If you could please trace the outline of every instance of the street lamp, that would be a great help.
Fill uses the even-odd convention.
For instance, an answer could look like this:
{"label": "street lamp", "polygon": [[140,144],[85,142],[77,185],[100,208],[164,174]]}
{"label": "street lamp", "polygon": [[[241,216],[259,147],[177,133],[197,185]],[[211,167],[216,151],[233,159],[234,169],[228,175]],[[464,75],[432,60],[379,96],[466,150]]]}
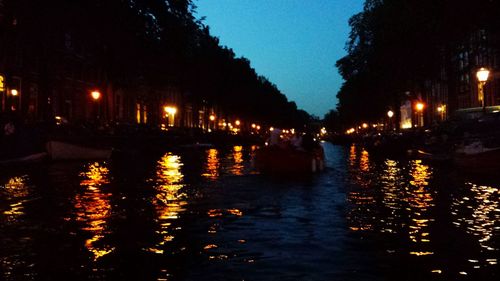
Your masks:
{"label": "street lamp", "polygon": [[216,123],[215,125],[216,116],[213,114],[212,113],[209,117],[210,122],[209,123],[209,131],[210,133],[212,129],[216,129]]}
{"label": "street lamp", "polygon": [[98,91],[92,91],[91,94],[92,99],[96,101],[100,99],[101,95],[102,94]]}
{"label": "street lamp", "polygon": [[387,113],[387,115],[389,119],[389,125],[388,123],[389,130],[392,130],[392,117],[394,116],[394,112],[391,110],[390,109]]}
{"label": "street lamp", "polygon": [[91,98],[94,100],[96,109],[95,111],[96,115],[96,119],[99,120],[100,118],[100,107],[99,102],[98,102],[101,97],[101,93],[97,90],[92,90],[90,94]]}
{"label": "street lamp", "polygon": [[417,126],[423,126],[423,110],[425,106],[426,105],[422,102],[417,102],[415,106],[415,107],[417,111]]}
{"label": "street lamp", "polygon": [[10,93],[11,99],[11,108],[10,106],[11,111],[15,111],[17,108],[18,102],[20,106],[20,103],[17,98],[19,95],[19,91],[16,89],[11,89],[11,90],[7,92]]}
{"label": "street lamp", "polygon": [[478,98],[481,103],[481,105],[484,113],[485,109],[485,103],[484,90],[484,86],[486,83],[488,79],[490,72],[488,69],[482,67],[477,71],[476,76],[479,82],[478,85]]}
{"label": "street lamp", "polygon": [[437,107],[437,110],[440,116],[441,121],[444,121],[446,112],[446,105],[441,105]]}
{"label": "street lamp", "polygon": [[423,110],[425,106],[422,102],[418,102],[416,105],[416,107],[417,111],[421,111]]}

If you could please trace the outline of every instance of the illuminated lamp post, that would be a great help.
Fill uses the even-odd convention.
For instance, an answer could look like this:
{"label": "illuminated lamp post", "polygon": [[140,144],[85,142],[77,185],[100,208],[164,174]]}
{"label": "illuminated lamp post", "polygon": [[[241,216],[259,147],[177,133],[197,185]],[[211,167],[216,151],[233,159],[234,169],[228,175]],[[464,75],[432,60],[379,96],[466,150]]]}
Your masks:
{"label": "illuminated lamp post", "polygon": [[11,89],[10,91],[10,95],[11,95],[13,99],[12,98],[11,110],[14,111],[17,109],[17,104],[16,99],[19,95],[19,91],[16,89]]}
{"label": "illuminated lamp post", "polygon": [[390,130],[392,130],[392,117],[394,116],[394,112],[392,110],[388,110],[390,111],[387,111],[387,115],[389,119],[388,122],[389,131]]}
{"label": "illuminated lamp post", "polygon": [[100,106],[99,101],[101,97],[101,93],[99,91],[95,90],[92,90],[90,94],[91,97],[95,103],[95,108],[96,120],[99,120],[100,118]]}
{"label": "illuminated lamp post", "polygon": [[423,121],[423,111],[425,107],[425,104],[422,102],[417,102],[415,106],[417,111],[417,126],[422,127],[424,122]]}
{"label": "illuminated lamp post", "polygon": [[477,71],[476,76],[478,80],[478,98],[481,104],[482,109],[484,114],[485,110],[485,103],[484,86],[486,83],[489,77],[490,71],[487,69],[482,67]]}
{"label": "illuminated lamp post", "polygon": [[441,105],[437,107],[437,110],[439,114],[441,122],[442,121],[444,121],[446,112],[446,105]]}
{"label": "illuminated lamp post", "polygon": [[216,129],[215,123],[216,117],[214,114],[211,114],[209,117],[210,122],[209,127],[209,129]]}

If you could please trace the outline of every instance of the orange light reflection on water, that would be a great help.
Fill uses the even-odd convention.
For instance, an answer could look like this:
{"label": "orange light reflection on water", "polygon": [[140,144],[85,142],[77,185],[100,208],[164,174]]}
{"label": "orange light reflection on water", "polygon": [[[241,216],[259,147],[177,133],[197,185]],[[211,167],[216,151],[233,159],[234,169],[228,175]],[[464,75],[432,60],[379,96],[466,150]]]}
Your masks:
{"label": "orange light reflection on water", "polygon": [[411,162],[410,177],[411,175],[410,185],[407,189],[408,211],[409,211],[410,219],[408,229],[409,238],[413,242],[412,246],[416,248],[410,251],[410,255],[422,256],[431,255],[434,253],[428,249],[429,247],[428,243],[432,241],[429,232],[430,227],[428,223],[434,221],[429,212],[430,207],[434,206],[434,199],[432,194],[428,187],[430,177],[431,179],[433,173],[431,168],[427,165],[423,164],[421,160],[414,160]]}
{"label": "orange light reflection on water", "polygon": [[241,146],[234,146],[233,149],[232,158],[233,162],[232,165],[229,170],[232,175],[243,175],[244,166],[243,163],[244,162],[243,157],[243,151],[242,153],[243,147]]}
{"label": "orange light reflection on water", "polygon": [[207,151],[207,155],[206,164],[204,168],[204,171],[202,175],[203,176],[211,180],[215,180],[218,179],[219,175],[220,162],[217,149],[210,149]]}
{"label": "orange light reflection on water", "polygon": [[92,237],[86,240],[85,246],[93,255],[96,260],[114,251],[115,248],[100,241],[110,232],[107,229],[107,221],[110,217],[112,208],[110,202],[111,193],[108,193],[103,190],[109,185],[109,170],[106,163],[95,162],[86,166],[84,171],[80,173],[80,186],[85,188],[83,193],[76,195],[75,200],[76,220],[85,224],[82,229],[91,233]]}
{"label": "orange light reflection on water", "polygon": [[147,251],[159,254],[163,254],[164,252],[163,248],[166,242],[170,242],[175,239],[174,229],[172,226],[172,222],[179,219],[181,213],[185,211],[185,207],[187,204],[187,194],[181,191],[185,185],[183,181],[184,176],[181,169],[183,165],[180,157],[171,153],[167,153],[157,163],[156,177],[153,179],[155,183],[154,188],[156,192],[155,199],[153,203],[157,213],[157,217],[156,221],[159,225],[159,229],[157,232],[162,239],[152,247],[148,248]]}
{"label": "orange light reflection on water", "polygon": [[385,167],[381,174],[379,182],[381,183],[382,195],[382,205],[388,209],[383,218],[380,220],[383,224],[382,232],[392,233],[396,233],[400,231],[400,225],[399,220],[401,216],[401,212],[404,207],[403,205],[404,191],[402,177],[403,179],[401,164],[394,160],[388,159],[384,161]]}
{"label": "orange light reflection on water", "polygon": [[[466,187],[470,191],[470,195],[455,199],[452,204],[452,214],[454,217],[454,225],[465,229],[466,232],[475,236],[478,240],[480,246],[487,251],[497,251],[499,247],[495,247],[495,242],[490,240],[495,236],[495,232],[498,232],[498,221],[500,221],[500,204],[499,200],[500,194],[500,189],[496,187],[476,184],[467,182]],[[492,263],[488,262],[488,264],[496,264],[496,258]],[[462,211],[467,209],[468,212]]]}
{"label": "orange light reflection on water", "polygon": [[370,168],[370,163],[369,152],[366,150],[362,150],[360,160],[360,170],[364,172],[369,172]]}
{"label": "orange light reflection on water", "polygon": [[348,193],[347,197],[348,201],[352,204],[352,208],[347,215],[349,223],[349,228],[353,231],[368,231],[374,229],[374,216],[373,212],[376,201],[373,195],[375,190],[371,184],[370,163],[369,152],[363,149],[359,155],[356,145],[353,144],[350,148],[349,160],[349,164],[351,171],[352,182],[355,188]]}
{"label": "orange light reflection on water", "polygon": [[3,211],[6,221],[11,223],[16,222],[24,213],[25,203],[29,200],[25,198],[28,197],[30,193],[30,189],[27,183],[28,179],[28,176],[17,176],[9,179],[5,185],[0,187],[0,200],[3,196],[9,204],[6,210]]}

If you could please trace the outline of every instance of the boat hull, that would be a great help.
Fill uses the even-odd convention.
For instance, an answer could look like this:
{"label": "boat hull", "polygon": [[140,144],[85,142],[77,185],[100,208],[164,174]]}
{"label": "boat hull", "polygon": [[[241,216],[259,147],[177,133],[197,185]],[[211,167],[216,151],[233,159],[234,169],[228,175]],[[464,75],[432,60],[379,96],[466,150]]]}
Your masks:
{"label": "boat hull", "polygon": [[470,172],[485,174],[497,175],[500,170],[500,148],[498,149],[492,150],[480,153],[472,154],[456,154],[453,160],[454,160],[455,165],[462,169],[466,170]]}

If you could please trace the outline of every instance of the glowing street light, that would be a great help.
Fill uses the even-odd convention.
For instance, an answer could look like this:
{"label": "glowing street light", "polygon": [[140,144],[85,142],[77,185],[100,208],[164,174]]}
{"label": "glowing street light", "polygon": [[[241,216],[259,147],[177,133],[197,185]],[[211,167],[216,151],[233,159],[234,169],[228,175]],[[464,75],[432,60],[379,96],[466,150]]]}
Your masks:
{"label": "glowing street light", "polygon": [[446,105],[441,105],[437,107],[437,110],[441,119],[441,121],[443,121],[445,117],[446,111]]}
{"label": "glowing street light", "polygon": [[213,114],[209,116],[209,120],[211,121],[215,121],[216,118],[215,115],[214,116]]}
{"label": "glowing street light", "polygon": [[241,124],[240,120],[236,120],[235,123],[236,126],[239,126]]}
{"label": "glowing street light", "polygon": [[416,113],[417,115],[417,126],[423,126],[424,121],[423,118],[423,109],[425,108],[425,104],[424,103],[419,101],[419,102],[416,103],[415,107],[417,111]]}
{"label": "glowing street light", "polygon": [[172,106],[164,106],[164,108],[163,108],[166,114],[167,122],[169,127],[173,127],[175,123],[175,115],[177,111],[177,108]]}
{"label": "glowing street light", "polygon": [[174,107],[169,106],[165,106],[164,109],[164,111],[168,114],[175,115],[177,111],[178,110]]}
{"label": "glowing street light", "polygon": [[477,72],[476,74],[478,81],[482,82],[486,82],[488,79],[490,72],[488,69],[484,68],[480,68]]}
{"label": "glowing street light", "polygon": [[100,119],[101,110],[100,107],[99,100],[101,97],[101,93],[97,90],[92,90],[90,93],[90,97],[92,98],[95,103],[93,106],[95,111],[94,111],[96,115],[96,121],[99,121]]}
{"label": "glowing street light", "polygon": [[91,94],[92,99],[96,101],[100,99],[101,95],[101,93],[100,92],[95,90],[96,91],[92,91]]}
{"label": "glowing street light", "polygon": [[18,90],[16,89],[11,89],[10,93],[11,93],[12,96],[18,96],[19,94]]}
{"label": "glowing street light", "polygon": [[391,130],[392,130],[392,117],[394,116],[394,112],[392,110],[388,110],[390,111],[387,111],[387,115],[389,119],[388,122],[388,129]]}
{"label": "glowing street light", "polygon": [[417,111],[421,111],[423,110],[425,106],[424,103],[420,102],[418,102],[417,101],[416,106]]}
{"label": "glowing street light", "polygon": [[486,83],[489,77],[490,71],[487,69],[482,67],[477,71],[476,76],[479,82],[478,85],[478,98],[481,103],[481,105],[484,113],[485,109],[485,103],[484,90],[484,86]]}

